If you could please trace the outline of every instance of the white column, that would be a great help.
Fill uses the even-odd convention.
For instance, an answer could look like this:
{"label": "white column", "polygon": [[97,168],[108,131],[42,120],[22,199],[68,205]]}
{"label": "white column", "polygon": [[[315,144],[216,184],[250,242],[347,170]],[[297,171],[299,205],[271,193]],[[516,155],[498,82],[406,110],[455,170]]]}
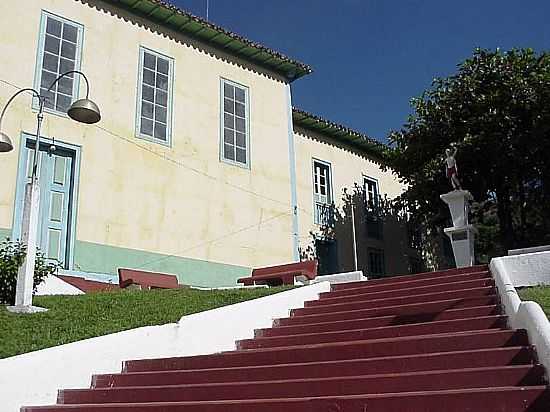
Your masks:
{"label": "white column", "polygon": [[34,179],[31,183],[26,184],[25,188],[25,192],[21,238],[22,241],[27,247],[25,260],[19,269],[16,289],[15,306],[9,306],[7,309],[12,312],[21,313],[31,313],[45,310],[45,309],[32,306],[33,281],[36,256],[36,248],[38,237],[39,209],[40,199],[40,189],[38,179]]}
{"label": "white column", "polygon": [[474,266],[474,245],[476,230],[474,226],[469,224],[468,213],[469,215],[469,201],[474,198],[468,191],[462,190],[456,190],[439,196],[448,206],[450,210],[453,223],[453,227],[445,228],[443,232],[450,238],[457,268]]}

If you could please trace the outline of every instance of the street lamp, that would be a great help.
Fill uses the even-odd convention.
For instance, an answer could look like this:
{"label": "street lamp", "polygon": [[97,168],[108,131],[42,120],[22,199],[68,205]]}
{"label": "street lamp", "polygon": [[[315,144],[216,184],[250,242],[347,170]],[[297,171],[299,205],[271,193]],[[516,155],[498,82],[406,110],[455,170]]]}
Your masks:
{"label": "street lamp", "polygon": [[[48,99],[32,88],[25,88],[16,92],[7,102],[0,115],[0,152],[8,152],[14,149],[10,137],[1,131],[2,120],[10,103],[19,95],[24,92],[29,92],[38,98],[37,128],[31,180],[25,187],[25,194],[23,211],[22,234],[22,241],[26,246],[26,255],[23,265],[19,268],[17,280],[15,305],[7,308],[10,312],[23,313],[31,313],[45,310],[45,309],[32,306],[32,297],[36,252],[36,247],[39,219],[40,190],[38,182],[37,167],[40,148],[40,131],[43,118],[44,103]],[[62,74],[54,80],[47,90],[48,93],[60,79],[70,74],[80,74],[86,82],[86,97],[73,102],[67,112],[68,116],[78,122],[89,124],[97,123],[101,118],[98,106],[89,99],[89,81],[81,71],[69,71]]]}

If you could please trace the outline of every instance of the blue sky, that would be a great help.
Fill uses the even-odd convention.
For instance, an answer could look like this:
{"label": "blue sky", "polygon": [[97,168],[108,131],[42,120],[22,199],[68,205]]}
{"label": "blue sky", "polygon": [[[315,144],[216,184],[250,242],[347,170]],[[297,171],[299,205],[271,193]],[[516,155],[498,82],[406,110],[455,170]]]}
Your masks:
{"label": "blue sky", "polygon": [[[409,100],[429,87],[433,77],[452,75],[458,63],[470,55],[475,47],[508,49],[514,47],[531,47],[538,51],[550,49],[550,0],[438,0],[210,0],[209,20],[232,31],[277,50],[312,66],[314,73],[293,83],[293,105],[350,127],[384,141],[390,129],[400,129],[410,112]],[[205,17],[206,0],[168,0],[200,17]]]}

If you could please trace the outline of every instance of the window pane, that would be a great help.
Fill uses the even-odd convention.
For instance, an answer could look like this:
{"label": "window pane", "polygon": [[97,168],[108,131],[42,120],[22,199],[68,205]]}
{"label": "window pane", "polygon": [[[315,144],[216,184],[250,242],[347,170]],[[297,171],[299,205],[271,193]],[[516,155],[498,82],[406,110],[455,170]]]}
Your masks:
{"label": "window pane", "polygon": [[169,71],[169,63],[168,61],[164,59],[158,58],[157,61],[157,71],[164,74],[168,75]]}
{"label": "window pane", "polygon": [[230,129],[225,128],[224,131],[224,143],[230,144],[233,145],[235,144],[234,136],[234,132]]}
{"label": "window pane", "polygon": [[53,91],[47,91],[47,88],[41,88],[40,92],[41,96],[45,97],[46,99],[44,105],[44,106],[48,108],[53,109],[55,105],[55,95]]}
{"label": "window pane", "polygon": [[244,118],[245,116],[245,105],[240,103],[236,103],[235,106],[235,111],[236,115],[237,115]]}
{"label": "window pane", "polygon": [[243,103],[245,102],[245,90],[241,88],[235,88],[235,100],[236,100]]}
{"label": "window pane", "polygon": [[157,74],[156,81],[156,87],[166,91],[168,90],[168,76],[161,74]]}
{"label": "window pane", "polygon": [[234,112],[234,101],[226,98],[224,100],[224,110],[225,112],[233,114]]}
{"label": "window pane", "polygon": [[57,90],[62,93],[68,95],[72,95],[73,87],[73,80],[67,77],[64,77],[59,80],[57,84],[58,89]]}
{"label": "window pane", "polygon": [[148,118],[153,119],[153,104],[145,101],[142,101],[142,113],[141,111],[142,116],[144,116]]}
{"label": "window pane", "polygon": [[157,89],[156,92],[156,98],[155,103],[167,107],[167,93],[163,91]]}
{"label": "window pane", "polygon": [[[66,73],[66,72],[74,70],[74,61],[63,58],[60,59],[60,63],[59,72],[62,73]],[[74,77],[71,75],[67,75],[68,79],[70,77]]]}
{"label": "window pane", "polygon": [[64,57],[74,60],[76,55],[76,45],[72,43],[65,41],[62,42],[61,51],[61,55]]}
{"label": "window pane", "polygon": [[246,149],[236,148],[236,161],[242,163],[246,163]]}
{"label": "window pane", "polygon": [[144,63],[143,61],[144,67],[148,68],[152,70],[155,70],[156,66],[156,57],[153,55],[146,52],[144,54]]}
{"label": "window pane", "polygon": [[47,71],[43,70],[42,73],[41,83],[41,87],[45,88],[46,89],[53,83],[56,78],[56,75]]}
{"label": "window pane", "polygon": [[234,87],[231,85],[227,83],[224,83],[224,97],[232,99],[234,99]]}
{"label": "window pane", "polygon": [[235,160],[235,150],[234,146],[226,144],[224,144],[224,158],[230,160]]}
{"label": "window pane", "polygon": [[233,129],[235,128],[234,123],[234,116],[233,116],[229,114],[224,114],[224,127],[227,127]]}
{"label": "window pane", "polygon": [[49,71],[56,73],[58,72],[58,57],[49,53],[45,52],[44,54],[43,63],[43,68]]}
{"label": "window pane", "polygon": [[69,24],[64,24],[63,27],[63,39],[76,43],[77,41],[77,32],[78,34],[77,28]]}
{"label": "window pane", "polygon": [[155,121],[154,137],[161,140],[166,140],[166,125],[162,123],[156,122]]}
{"label": "window pane", "polygon": [[244,119],[237,117],[236,119],[235,117],[236,126],[236,130],[240,132],[245,133],[246,132],[245,119]]}
{"label": "window pane", "polygon": [[146,69],[144,69],[143,72],[143,82],[148,85],[154,86],[155,84],[155,76],[154,72]]}
{"label": "window pane", "polygon": [[165,123],[167,123],[167,111],[165,107],[160,106],[156,105],[158,106],[155,106],[155,120]]}
{"label": "window pane", "polygon": [[61,29],[62,23],[50,17],[47,18],[46,31],[47,33],[52,34],[58,37],[61,37]]}
{"label": "window pane", "polygon": [[61,94],[57,94],[56,109],[57,110],[62,112],[66,112],[68,109],[71,103],[71,98],[72,97]]}
{"label": "window pane", "polygon": [[60,54],[59,53],[60,47],[60,40],[52,36],[48,35],[46,35],[44,47],[44,50],[52,53],[56,55]]}
{"label": "window pane", "polygon": [[141,120],[141,128],[140,132],[143,134],[150,136],[154,135],[153,134],[153,121],[142,117]]}
{"label": "window pane", "polygon": [[151,87],[144,85],[143,84],[142,91],[142,96],[143,100],[151,102],[154,102],[154,89]]}
{"label": "window pane", "polygon": [[245,148],[246,146],[246,135],[242,133],[236,133],[236,145],[242,148]]}

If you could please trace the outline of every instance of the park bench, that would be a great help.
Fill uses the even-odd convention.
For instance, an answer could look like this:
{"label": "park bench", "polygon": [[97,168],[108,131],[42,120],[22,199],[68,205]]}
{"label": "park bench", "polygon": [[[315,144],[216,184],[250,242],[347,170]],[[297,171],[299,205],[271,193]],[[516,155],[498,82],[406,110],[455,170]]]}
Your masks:
{"label": "park bench", "polygon": [[279,265],[253,269],[251,276],[238,279],[238,283],[242,283],[246,286],[257,285],[277,286],[282,285],[294,285],[296,280],[304,280],[307,282],[316,278],[318,261],[316,260],[310,260],[301,262]]}
{"label": "park bench", "polygon": [[141,289],[175,289],[180,287],[177,277],[175,275],[151,272],[124,268],[118,268],[119,280],[119,284],[120,288],[137,287]]}

